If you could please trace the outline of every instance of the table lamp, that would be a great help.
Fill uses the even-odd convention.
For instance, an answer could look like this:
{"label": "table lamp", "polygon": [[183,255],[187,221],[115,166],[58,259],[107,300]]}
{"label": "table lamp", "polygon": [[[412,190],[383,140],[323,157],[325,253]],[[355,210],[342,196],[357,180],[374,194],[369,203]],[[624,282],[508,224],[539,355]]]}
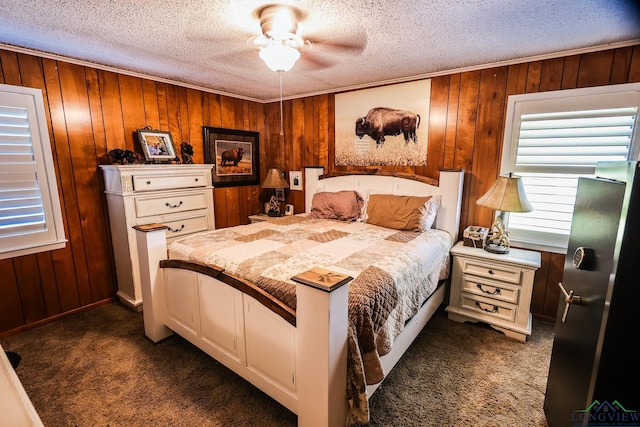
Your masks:
{"label": "table lamp", "polygon": [[504,221],[505,212],[529,212],[534,209],[528,200],[524,191],[521,177],[512,175],[510,172],[508,177],[504,176],[499,176],[493,185],[482,197],[477,200],[476,204],[492,209],[497,210],[498,214],[488,234],[484,248],[488,252],[499,254],[505,254],[509,253],[510,243],[508,236],[508,232],[505,228]]}
{"label": "table lamp", "polygon": [[[284,179],[283,174],[278,168],[271,168],[268,172],[264,180],[261,185],[261,188],[272,189],[276,190],[281,189],[289,188],[288,182]],[[281,216],[279,205],[276,195],[277,194],[273,194],[270,199],[269,204],[269,209],[267,213],[270,216]]]}

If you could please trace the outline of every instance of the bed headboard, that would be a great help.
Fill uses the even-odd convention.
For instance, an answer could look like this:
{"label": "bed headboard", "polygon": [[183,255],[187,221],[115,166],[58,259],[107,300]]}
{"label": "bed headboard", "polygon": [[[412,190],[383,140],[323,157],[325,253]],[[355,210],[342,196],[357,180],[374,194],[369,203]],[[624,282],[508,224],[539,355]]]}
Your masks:
{"label": "bed headboard", "polygon": [[305,211],[310,212],[313,195],[317,192],[327,191],[332,192],[343,190],[354,190],[363,195],[376,193],[415,196],[441,195],[441,205],[438,211],[434,227],[449,232],[457,242],[460,222],[460,217],[464,177],[464,170],[441,170],[438,185],[433,185],[407,177],[388,175],[369,175],[365,174],[351,175],[344,175],[326,178],[322,176],[325,168],[319,167],[306,167],[305,172]]}

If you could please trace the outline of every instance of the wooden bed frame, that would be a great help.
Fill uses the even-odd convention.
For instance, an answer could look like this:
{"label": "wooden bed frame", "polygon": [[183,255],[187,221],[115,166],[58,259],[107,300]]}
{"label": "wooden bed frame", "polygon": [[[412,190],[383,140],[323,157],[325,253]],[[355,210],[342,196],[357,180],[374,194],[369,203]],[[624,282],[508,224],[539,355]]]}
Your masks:
{"label": "wooden bed frame", "polygon": [[[152,342],[157,342],[176,332],[298,415],[298,426],[337,426],[346,424],[347,416],[346,384],[348,307],[348,285],[332,288],[314,287],[296,284],[297,309],[295,313],[252,284],[214,268],[182,261],[167,260],[164,225],[138,226],[136,234],[141,274],[145,334]],[[441,170],[439,183],[423,177],[371,174],[322,177],[323,168],[305,168],[305,211],[310,211],[313,194],[320,191],[356,190],[363,196],[370,193],[387,193],[403,195],[441,195],[441,203],[434,227],[448,231],[457,241],[459,228],[464,170]],[[391,352],[382,357],[385,373],[390,371],[444,300],[446,287],[441,285],[395,339]],[[367,386],[367,397],[371,396],[380,384]]]}

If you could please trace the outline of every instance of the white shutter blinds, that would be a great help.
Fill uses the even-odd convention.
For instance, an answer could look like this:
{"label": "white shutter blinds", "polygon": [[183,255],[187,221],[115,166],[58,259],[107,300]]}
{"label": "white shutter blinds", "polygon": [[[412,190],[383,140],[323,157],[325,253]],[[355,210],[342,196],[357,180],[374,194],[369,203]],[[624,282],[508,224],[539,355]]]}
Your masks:
{"label": "white shutter blinds", "polygon": [[43,206],[37,178],[37,165],[34,156],[26,108],[0,106],[0,164],[3,170],[0,174],[0,237],[4,237],[33,232],[43,231],[46,225]]}
{"label": "white shutter blinds", "polygon": [[[64,236],[56,184],[46,125],[43,130],[44,111],[41,92],[34,89],[0,85],[0,259],[64,246]],[[42,116],[38,116],[39,106]],[[37,103],[36,95],[40,97]]]}
{"label": "white shutter blinds", "polygon": [[[531,213],[509,213],[508,226],[512,240],[559,247],[567,245],[579,176],[594,176],[597,161],[624,161],[629,159],[632,151],[634,131],[640,98],[638,90],[625,90],[593,94],[594,90],[583,89],[542,94],[536,94],[539,98],[526,100],[527,95],[516,96],[509,113],[512,121],[511,135],[505,134],[505,143],[512,141],[510,150],[506,149],[506,156],[510,164],[506,165],[503,157],[502,174],[508,171],[521,176],[526,194],[534,209]],[[597,88],[602,92],[608,88]]]}
{"label": "white shutter blinds", "polygon": [[633,126],[638,107],[576,111],[535,114],[525,114],[521,115],[516,166],[516,172],[558,172],[558,168],[563,172],[593,174],[597,161],[627,161],[631,141]]}
{"label": "white shutter blinds", "polygon": [[634,121],[638,107],[615,109],[604,109],[522,115],[516,159],[515,172],[523,177],[523,184],[527,195],[534,207],[534,211],[524,214],[512,214],[509,221],[510,227],[569,235],[577,186],[578,176],[593,176],[597,161],[624,161],[628,158]]}

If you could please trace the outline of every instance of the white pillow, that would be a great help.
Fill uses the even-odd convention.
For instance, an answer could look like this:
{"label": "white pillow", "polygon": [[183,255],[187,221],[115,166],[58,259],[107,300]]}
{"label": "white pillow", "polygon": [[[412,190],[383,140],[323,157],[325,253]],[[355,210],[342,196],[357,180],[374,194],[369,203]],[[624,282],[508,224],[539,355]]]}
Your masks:
{"label": "white pillow", "polygon": [[437,212],[440,206],[441,202],[441,195],[434,195],[426,202],[424,206],[420,208],[420,212],[422,216],[420,220],[420,228],[423,232],[432,228],[436,218]]}

